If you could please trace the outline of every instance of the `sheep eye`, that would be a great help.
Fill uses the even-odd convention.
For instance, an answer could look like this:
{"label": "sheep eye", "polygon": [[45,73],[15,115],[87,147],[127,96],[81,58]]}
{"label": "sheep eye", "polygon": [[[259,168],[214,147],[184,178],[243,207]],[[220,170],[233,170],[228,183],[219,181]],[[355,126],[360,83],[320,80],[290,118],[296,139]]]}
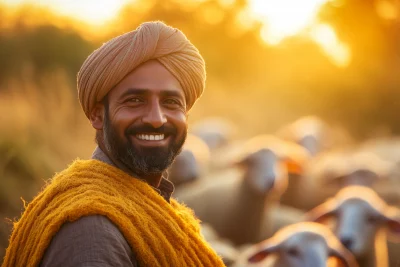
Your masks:
{"label": "sheep eye", "polygon": [[293,247],[291,249],[290,247],[287,251],[287,253],[291,256],[296,257],[300,256],[298,255],[300,254],[298,249]]}
{"label": "sheep eye", "polygon": [[379,217],[375,215],[368,215],[367,218],[367,222],[371,224],[376,223],[379,219]]}

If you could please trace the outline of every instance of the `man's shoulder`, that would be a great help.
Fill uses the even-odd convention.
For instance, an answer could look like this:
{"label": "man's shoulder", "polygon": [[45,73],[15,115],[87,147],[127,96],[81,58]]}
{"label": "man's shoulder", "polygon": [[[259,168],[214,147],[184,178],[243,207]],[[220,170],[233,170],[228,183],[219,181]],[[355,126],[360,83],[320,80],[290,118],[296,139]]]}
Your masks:
{"label": "man's shoulder", "polygon": [[77,220],[73,222],[67,222],[63,224],[57,235],[64,236],[67,238],[74,238],[74,236],[89,236],[94,234],[103,238],[112,239],[118,239],[125,240],[121,232],[115,224],[109,219],[105,216],[101,215],[92,215],[88,216],[84,216]]}
{"label": "man's shoulder", "polygon": [[52,240],[42,260],[41,266],[131,266],[135,266],[133,252],[123,235],[116,225],[106,217],[101,215],[92,215],[83,217],[73,222],[65,222]]}

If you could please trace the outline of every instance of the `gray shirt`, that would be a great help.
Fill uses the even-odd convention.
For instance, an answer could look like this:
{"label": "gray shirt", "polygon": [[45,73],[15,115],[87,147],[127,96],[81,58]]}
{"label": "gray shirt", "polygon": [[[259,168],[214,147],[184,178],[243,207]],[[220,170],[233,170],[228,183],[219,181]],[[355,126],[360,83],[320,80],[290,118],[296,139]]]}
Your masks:
{"label": "gray shirt", "polygon": [[138,266],[135,256],[127,241],[117,227],[107,217],[100,215],[93,215],[80,218],[77,221],[65,223],[53,238],[42,259],[40,266],[45,267],[55,266],[72,267],[86,267],[99,266],[103,267],[120,266],[125,266],[129,267]]}
{"label": "gray shirt", "polygon": [[[133,251],[117,226],[106,217],[101,215],[91,215],[79,219],[73,222],[68,222],[63,225],[53,238],[42,259],[40,266],[43,267],[57,266],[66,267],[82,267],[97,266],[101,267],[122,266],[133,267],[138,265],[135,255]],[[166,179],[162,178],[159,188],[153,188],[169,202],[174,187],[172,183]],[[114,166],[115,166],[103,151],[98,146],[91,157]]]}

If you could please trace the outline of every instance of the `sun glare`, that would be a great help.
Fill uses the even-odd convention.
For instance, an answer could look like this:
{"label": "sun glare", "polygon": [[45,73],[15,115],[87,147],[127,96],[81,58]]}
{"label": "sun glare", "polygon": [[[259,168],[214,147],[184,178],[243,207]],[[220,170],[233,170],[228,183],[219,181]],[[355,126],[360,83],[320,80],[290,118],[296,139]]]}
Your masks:
{"label": "sun glare", "polygon": [[318,21],[318,13],[320,8],[330,0],[306,0],[302,1],[284,0],[250,0],[249,7],[252,13],[263,23],[260,34],[263,41],[271,45],[279,45],[285,38],[303,33],[317,43],[335,65],[342,67],[347,66],[350,61],[350,49],[339,41],[333,28],[326,25],[320,25]]}
{"label": "sun glare", "polygon": [[324,24],[320,24],[311,30],[310,35],[313,40],[320,45],[320,46],[324,51],[337,66],[343,67],[348,65],[350,61],[351,57],[350,52],[348,46],[340,42],[337,37],[333,28],[328,25]]}
{"label": "sun glare", "polygon": [[315,22],[316,16],[321,5],[328,1],[326,0],[312,0],[304,1],[282,0],[277,1],[275,0],[251,0],[249,3],[249,7],[257,17],[265,23],[262,35],[265,41],[272,44],[277,44],[286,37],[294,35],[305,29],[308,26]]}
{"label": "sun glare", "polygon": [[[342,67],[347,66],[350,61],[350,49],[338,39],[333,28],[326,25],[321,25],[318,19],[318,14],[322,6],[331,0],[248,0],[248,8],[243,10],[238,17],[238,24],[244,29],[252,26],[254,21],[260,21],[262,25],[260,36],[265,43],[272,45],[278,45],[286,38],[291,36],[300,35],[307,36],[321,47],[324,52],[335,65]],[[105,32],[107,29],[107,23],[115,18],[121,8],[129,2],[132,2],[136,0],[25,0],[0,0],[11,6],[16,6],[26,3],[44,7],[57,14],[73,18],[85,24],[96,33],[99,33],[98,28],[100,25]],[[220,10],[207,9],[202,11],[204,19],[210,23],[217,23],[221,21],[224,15]],[[397,16],[394,12],[392,6],[388,5],[386,0],[380,0],[381,5],[377,7],[383,17],[390,18]],[[235,1],[233,0],[220,0],[222,4],[229,6]],[[207,1],[205,0],[189,0],[192,1]]]}

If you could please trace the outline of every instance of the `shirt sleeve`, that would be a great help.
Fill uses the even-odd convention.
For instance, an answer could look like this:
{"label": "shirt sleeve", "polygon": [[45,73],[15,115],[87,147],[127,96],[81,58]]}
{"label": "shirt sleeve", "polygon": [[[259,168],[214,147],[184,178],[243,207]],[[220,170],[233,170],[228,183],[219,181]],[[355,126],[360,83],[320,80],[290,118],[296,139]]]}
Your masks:
{"label": "shirt sleeve", "polygon": [[116,225],[113,224],[107,217],[100,215],[93,215],[80,218],[74,222],[69,222],[65,223],[53,238],[42,259],[40,266],[43,267],[57,266],[64,267],[87,267],[96,266],[103,267],[120,266],[137,267],[138,265],[133,252],[128,243]]}

